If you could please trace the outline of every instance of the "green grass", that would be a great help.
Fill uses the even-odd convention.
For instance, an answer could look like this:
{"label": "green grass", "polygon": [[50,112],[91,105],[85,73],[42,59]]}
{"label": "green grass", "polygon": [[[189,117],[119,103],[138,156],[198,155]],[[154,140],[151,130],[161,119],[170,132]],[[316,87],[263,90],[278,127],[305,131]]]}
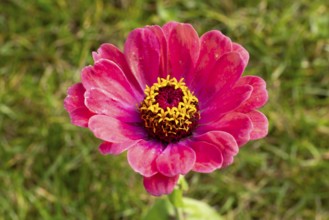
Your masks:
{"label": "green grass", "polygon": [[81,67],[92,63],[91,53],[102,43],[111,42],[122,48],[126,35],[134,28],[150,24],[163,24],[170,20],[192,23],[200,34],[212,29],[218,29],[246,47],[251,55],[250,63],[245,73],[262,76],[267,82],[270,98],[267,106],[263,110],[270,120],[270,130],[267,138],[251,142],[241,149],[233,165],[224,170],[207,175],[192,173],[187,176],[190,186],[187,196],[205,201],[211,205],[226,219],[329,219],[329,25],[329,6],[326,0],[277,1],[273,0],[220,1],[216,0],[150,1],[114,0],[110,1],[92,0],[57,1],[45,0],[2,0],[0,4],[0,219],[139,219],[141,215],[156,200],[144,191],[140,176],[134,173],[127,164],[125,155],[104,157],[97,152],[99,141],[88,130],[71,125],[67,114],[62,107],[67,87],[79,81]]}

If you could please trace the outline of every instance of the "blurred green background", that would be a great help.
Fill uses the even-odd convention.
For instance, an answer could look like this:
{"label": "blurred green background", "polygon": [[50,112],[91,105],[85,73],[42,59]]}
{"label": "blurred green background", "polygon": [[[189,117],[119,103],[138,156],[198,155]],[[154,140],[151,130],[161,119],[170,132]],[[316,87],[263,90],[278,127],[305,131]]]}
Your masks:
{"label": "blurred green background", "polygon": [[261,76],[267,81],[270,98],[268,104],[262,110],[270,120],[269,135],[265,139],[248,143],[237,156],[234,164],[226,169],[209,174],[190,173],[186,176],[191,187],[186,196],[204,201],[212,206],[226,219],[329,219],[329,16],[329,3],[325,0],[278,1],[274,0],[206,0],[160,1],[106,0],[0,0],[0,219],[138,219],[156,199],[144,191],[141,177],[133,172],[127,163],[125,155],[103,157],[96,148],[100,142],[88,130],[71,125],[68,115],[63,108],[63,101],[68,87],[80,80],[80,70],[86,65],[92,64],[91,52],[96,50],[101,43],[110,42],[122,48],[126,37],[132,29],[149,24],[162,24],[171,20],[191,23],[200,35],[211,29],[218,29],[247,48],[251,57],[245,73]]}

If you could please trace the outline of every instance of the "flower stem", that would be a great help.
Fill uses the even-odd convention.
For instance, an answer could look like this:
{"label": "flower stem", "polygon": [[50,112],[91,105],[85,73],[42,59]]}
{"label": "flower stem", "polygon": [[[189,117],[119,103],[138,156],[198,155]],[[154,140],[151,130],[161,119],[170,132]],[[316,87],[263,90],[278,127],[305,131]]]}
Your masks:
{"label": "flower stem", "polygon": [[183,220],[185,219],[183,209],[184,206],[183,201],[183,191],[185,191],[188,187],[186,182],[183,176],[180,176],[180,178],[173,192],[169,195],[168,196],[169,200],[172,205],[174,209],[175,215],[177,220]]}
{"label": "flower stem", "polygon": [[177,220],[184,220],[185,219],[183,214],[183,210],[182,210],[179,208],[175,206],[174,205],[175,216]]}

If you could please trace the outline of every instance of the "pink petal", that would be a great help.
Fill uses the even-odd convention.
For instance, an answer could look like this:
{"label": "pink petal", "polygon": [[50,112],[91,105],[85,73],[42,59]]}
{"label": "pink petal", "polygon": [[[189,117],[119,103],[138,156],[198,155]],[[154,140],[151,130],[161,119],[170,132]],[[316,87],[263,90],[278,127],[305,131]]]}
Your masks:
{"label": "pink petal", "polygon": [[88,128],[93,132],[96,137],[105,141],[109,142],[122,143],[133,140],[137,140],[145,138],[146,134],[143,128],[138,125],[126,123],[118,120],[112,117],[103,115],[96,115],[91,117],[89,121]]}
{"label": "pink petal", "polygon": [[85,89],[81,83],[77,83],[79,84],[75,84],[69,88],[67,92],[68,94],[64,101],[64,106],[65,108],[68,112],[70,116],[72,124],[83,127],[87,127],[88,125],[89,118],[95,114],[92,112],[85,106],[84,101],[84,97]]}
{"label": "pink petal", "polygon": [[140,117],[139,113],[134,105],[129,106],[124,103],[122,103],[117,99],[110,94],[105,91],[105,90],[97,88],[92,88],[86,92],[85,95],[85,102],[87,107],[92,111],[98,114],[104,114],[115,118],[125,122],[138,122],[140,121]]}
{"label": "pink petal", "polygon": [[216,95],[209,103],[204,105],[208,105],[201,113],[201,118],[200,123],[206,123],[217,120],[222,114],[232,111],[237,108],[245,101],[249,98],[252,92],[252,87],[248,85],[243,85],[245,86],[241,86],[235,87],[231,90],[228,91],[223,94],[218,93],[216,98]]}
{"label": "pink petal", "polygon": [[183,77],[185,78],[186,82],[189,82],[195,67],[199,54],[200,47],[199,42],[199,38],[197,33],[190,24],[177,23],[179,24],[174,25],[171,30],[168,36],[168,42],[169,56],[171,67],[171,71],[170,75],[178,80]]}
{"label": "pink petal", "polygon": [[124,53],[127,61],[130,67],[132,72],[137,80],[141,88],[145,88],[145,84],[151,86],[156,80],[158,76],[160,67],[160,45],[159,41],[157,37],[150,29],[146,28],[139,28],[132,31],[129,35],[126,41],[124,49]]}
{"label": "pink petal", "polygon": [[216,129],[230,133],[235,139],[239,146],[241,146],[246,143],[250,140],[250,134],[253,128],[253,125],[250,119],[247,115],[240,113],[236,112],[232,112],[232,113],[227,114],[217,122],[216,123]]}
{"label": "pink petal", "polygon": [[150,29],[155,35],[157,38],[160,44],[160,64],[159,77],[166,78],[169,72],[168,67],[167,42],[167,41],[164,35],[163,31],[160,26],[154,25],[152,26],[147,26],[146,28]]}
{"label": "pink petal", "polygon": [[249,99],[245,101],[237,111],[244,112],[248,112],[255,109],[262,107],[267,102],[268,98],[268,93],[266,89],[266,83],[262,78],[255,76],[246,76],[241,78],[240,78],[237,84],[240,85],[245,85],[247,84],[252,86],[253,87],[253,91]]}
{"label": "pink petal", "polygon": [[102,59],[107,59],[117,64],[124,73],[127,78],[129,81],[138,91],[139,92],[143,94],[143,88],[140,87],[136,79],[132,73],[126,61],[124,54],[115,46],[111,44],[107,43],[101,45],[99,49],[95,52],[92,53],[94,61],[97,62]]}
{"label": "pink petal", "polygon": [[219,149],[222,154],[223,158],[223,167],[227,166],[233,162],[233,157],[238,153],[239,149],[238,145],[236,141],[233,136],[226,132],[220,131],[210,131],[200,135],[196,135],[194,138],[197,142],[202,141],[209,143],[215,146]]}
{"label": "pink petal", "polygon": [[78,108],[84,107],[84,97],[85,89],[81,83],[78,83],[73,85],[68,89],[67,94],[68,94],[64,101],[64,105],[65,109],[69,112],[71,112]]}
{"label": "pink petal", "polygon": [[158,171],[162,173],[163,175],[172,177],[180,174],[184,175],[190,171],[194,165],[196,156],[195,157],[195,152],[190,147],[180,144],[169,144],[156,160]]}
{"label": "pink petal", "polygon": [[97,62],[93,67],[91,66],[86,67],[82,70],[82,74],[81,76],[83,85],[88,91],[92,88],[98,88],[102,89],[106,91],[114,97],[124,103],[129,103],[135,105],[138,101],[135,96],[136,92],[133,92],[129,83],[126,77],[120,68],[116,64],[111,61],[103,59]]}
{"label": "pink petal", "polygon": [[178,181],[179,175],[172,177],[168,177],[159,173],[149,177],[144,177],[143,184],[144,182],[144,186],[147,192],[154,196],[159,196],[168,194],[172,193],[173,190]]}
{"label": "pink petal", "polygon": [[215,130],[211,130],[211,131],[204,133],[200,135],[195,135],[195,137],[194,137],[196,141],[202,141],[207,142],[214,145],[219,149],[222,151],[225,151],[232,155],[236,155],[238,153],[239,149],[239,148],[236,141],[232,135],[226,132],[222,131]]}
{"label": "pink petal", "polygon": [[222,166],[223,160],[222,154],[220,150],[214,145],[207,142],[201,141],[196,142],[191,141],[190,144],[195,152],[196,156],[196,160],[193,169],[193,171],[203,173],[210,173],[217,169],[218,169]]}
{"label": "pink petal", "polygon": [[225,153],[223,153],[223,163],[221,168],[224,168],[232,164],[234,160],[234,157],[232,155]]}
{"label": "pink petal", "polygon": [[167,23],[166,23],[162,28],[165,35],[166,39],[169,39],[169,37],[173,29],[180,24],[179,22],[171,21]]}
{"label": "pink petal", "polygon": [[244,62],[245,66],[247,66],[249,59],[249,54],[247,50],[240,45],[236,43],[233,43],[232,46],[233,47],[233,51],[234,51],[238,52],[241,56]]}
{"label": "pink petal", "polygon": [[106,59],[111,61],[117,64],[124,72],[128,72],[130,71],[129,66],[128,66],[123,53],[115,46],[113,44],[105,43],[101,45],[97,51],[98,52],[93,52],[92,55],[95,62],[95,63],[101,60],[102,59]]}
{"label": "pink petal", "polygon": [[152,176],[158,172],[156,164],[156,160],[162,151],[162,147],[160,143],[149,141],[141,140],[141,141],[137,143],[134,147],[130,148],[127,155],[128,162],[135,172],[137,172],[146,177],[148,177]]}
{"label": "pink petal", "polygon": [[85,107],[81,107],[76,109],[71,112],[69,112],[71,120],[71,123],[78,126],[83,127],[88,127],[88,123],[90,118],[95,114],[91,112]]}
{"label": "pink petal", "polygon": [[205,85],[206,80],[208,79],[208,75],[212,70],[213,67],[216,62],[223,54],[232,51],[232,44],[231,40],[220,32],[221,31],[213,30],[208,32],[207,32],[201,36],[200,41],[201,46],[200,53],[196,68],[197,68],[196,73],[193,80],[192,87],[202,89]]}
{"label": "pink petal", "polygon": [[122,143],[116,143],[104,142],[100,144],[99,149],[100,153],[101,153],[104,155],[110,154],[112,155],[116,155],[120,154],[125,151],[137,144],[139,140],[135,141],[130,141]]}
{"label": "pink petal", "polygon": [[268,121],[266,116],[262,113],[258,111],[254,110],[245,114],[251,119],[253,125],[253,129],[251,133],[250,134],[250,138],[251,140],[260,139],[264,137],[268,134]]}
{"label": "pink petal", "polygon": [[200,99],[200,103],[210,100],[215,96],[222,93],[223,95],[228,89],[232,88],[237,81],[241,76],[244,70],[245,66],[241,57],[238,53],[234,52],[230,52],[225,54],[217,61],[212,70],[208,74],[208,79],[206,83],[205,87],[196,92],[197,97]]}

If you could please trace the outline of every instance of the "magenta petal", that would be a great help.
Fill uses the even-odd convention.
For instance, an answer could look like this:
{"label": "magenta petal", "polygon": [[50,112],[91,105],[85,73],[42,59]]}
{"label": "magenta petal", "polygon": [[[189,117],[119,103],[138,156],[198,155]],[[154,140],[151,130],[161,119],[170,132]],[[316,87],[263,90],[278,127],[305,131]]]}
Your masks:
{"label": "magenta petal", "polygon": [[183,144],[169,144],[156,160],[158,171],[162,173],[163,175],[172,177],[173,176],[180,174],[184,175],[190,171],[194,165],[196,156],[195,157],[195,152],[190,147],[182,145]]}
{"label": "magenta petal", "polygon": [[152,26],[147,26],[146,28],[150,29],[155,35],[157,38],[160,44],[160,64],[159,77],[166,78],[169,72],[168,67],[167,42],[163,31],[160,26],[154,25]]}
{"label": "magenta petal", "polygon": [[200,57],[199,55],[198,66],[198,70],[204,69],[204,73],[210,72],[210,69],[220,57],[224,54],[228,52],[231,52],[232,48],[232,43],[230,39],[219,31],[215,30],[214,30],[207,32],[201,36],[200,40],[201,44]]}
{"label": "magenta petal", "polygon": [[171,74],[170,72],[171,77],[174,77],[179,80],[180,78],[184,77],[186,82],[190,82],[199,54],[200,47],[198,34],[190,24],[185,24],[179,23],[172,27],[170,34],[168,36],[168,43],[169,55],[171,67]]}
{"label": "magenta petal", "polygon": [[167,23],[162,27],[162,28],[165,35],[166,39],[169,39],[169,37],[172,31],[176,26],[180,24],[179,22],[171,21]]}
{"label": "magenta petal", "polygon": [[236,155],[238,153],[239,149],[236,141],[232,135],[226,132],[222,131],[215,130],[211,130],[211,131],[205,133],[201,135],[197,135],[194,137],[196,141],[204,141],[212,144],[222,151],[225,151],[232,155]]}
{"label": "magenta petal", "polygon": [[201,36],[200,41],[201,46],[200,51],[200,55],[197,64],[196,69],[196,74],[193,80],[192,86],[201,89],[205,86],[205,83],[208,78],[208,74],[212,69],[217,60],[225,53],[232,51],[232,44],[231,40],[220,32],[221,31],[213,30],[208,32],[207,32]]}
{"label": "magenta petal", "polygon": [[247,115],[240,113],[236,112],[232,112],[232,113],[227,114],[217,122],[214,122],[218,125],[216,125],[216,129],[224,131],[230,133],[235,139],[239,146],[241,146],[246,143],[250,140],[250,134],[253,128],[253,125],[250,119]]}
{"label": "magenta petal", "polygon": [[248,112],[250,111],[261,107],[267,102],[268,98],[268,94],[266,88],[266,83],[262,78],[255,76],[247,76],[240,78],[238,82],[236,83],[239,85],[245,85],[247,84],[252,86],[253,87],[253,91],[249,99],[245,101],[237,111],[244,112]]}
{"label": "magenta petal", "polygon": [[85,94],[85,100],[86,106],[94,112],[98,114],[103,114],[111,116],[113,115],[116,116],[121,114],[123,110],[122,109],[125,105],[119,102],[121,101],[112,96],[104,90],[99,88],[90,88]]}
{"label": "magenta petal", "polygon": [[223,93],[227,90],[233,87],[234,85],[241,76],[244,70],[245,65],[244,65],[241,57],[238,53],[234,52],[230,52],[225,54],[217,61],[212,70],[208,74],[208,79],[206,83],[205,87],[196,92],[196,94],[200,100],[204,102],[211,99],[218,94]]}
{"label": "magenta petal", "polygon": [[68,89],[67,94],[68,94],[64,101],[64,105],[65,109],[69,112],[71,112],[78,108],[84,107],[84,97],[85,89],[81,83],[78,83],[73,85]]}
{"label": "magenta petal", "polygon": [[137,143],[134,147],[130,148],[127,155],[128,162],[135,172],[137,172],[146,177],[148,177],[152,176],[158,172],[156,164],[156,160],[158,156],[162,151],[162,147],[160,143],[142,140],[141,141]]}
{"label": "magenta petal", "polygon": [[97,88],[92,88],[86,92],[85,95],[85,102],[87,107],[92,111],[98,114],[102,114],[110,116],[125,122],[139,122],[140,120],[140,116],[138,112],[134,106],[130,106],[122,103],[110,94],[108,93],[104,90]]}
{"label": "magenta petal", "polygon": [[109,116],[101,115],[96,115],[91,117],[88,125],[89,129],[93,132],[96,137],[105,141],[110,142],[121,143],[133,140],[137,140],[145,138],[146,135],[144,129],[137,125],[126,123]]}
{"label": "magenta petal", "polygon": [[202,110],[200,123],[208,123],[208,122],[217,120],[222,114],[232,111],[237,108],[245,101],[249,98],[252,92],[252,86],[246,85],[242,86],[235,87],[231,90],[228,91],[223,94],[217,94],[217,97],[214,97],[211,101],[203,111]]}
{"label": "magenta petal", "polygon": [[96,63],[102,59],[106,59],[112,61],[118,65],[125,73],[130,72],[129,66],[128,65],[126,61],[123,53],[115,46],[112,44],[106,43],[101,45],[97,52],[93,52],[93,58]]}
{"label": "magenta petal", "polygon": [[136,95],[135,97],[136,92],[133,91],[126,77],[120,68],[113,62],[108,60],[102,59],[96,63],[93,67],[89,66],[84,68],[81,76],[83,85],[88,91],[92,88],[98,88],[102,89],[106,91],[111,95],[124,103],[129,103],[133,104],[137,102]]}
{"label": "magenta petal", "polygon": [[173,190],[179,178],[179,175],[172,177],[168,177],[159,173],[149,177],[144,177],[143,183],[145,188],[147,192],[154,196],[158,196],[165,195],[172,193]]}
{"label": "magenta petal", "polygon": [[125,151],[134,146],[139,140],[135,141],[130,141],[122,143],[115,143],[105,142],[101,143],[99,147],[99,151],[104,155],[110,154],[112,155],[116,155],[120,154]]}
{"label": "magenta petal", "polygon": [[89,118],[95,114],[92,112],[85,106],[84,101],[84,97],[85,89],[81,83],[77,83],[79,84],[75,84],[69,88],[67,92],[68,94],[64,101],[64,106],[65,108],[68,112],[70,116],[72,124],[83,127],[87,127],[88,125]]}
{"label": "magenta petal", "polygon": [[234,160],[234,157],[232,155],[224,153],[223,156],[223,163],[221,168],[224,168],[232,164]]}
{"label": "magenta petal", "polygon": [[233,43],[232,46],[233,47],[233,51],[234,51],[238,52],[241,56],[244,62],[245,67],[248,63],[249,59],[249,54],[247,50],[240,45],[236,43]]}
{"label": "magenta petal", "polygon": [[90,118],[95,114],[91,112],[85,107],[81,107],[76,109],[71,112],[69,112],[71,120],[71,123],[78,126],[83,127],[88,127],[88,123]]}
{"label": "magenta petal", "polygon": [[259,139],[265,137],[268,133],[268,121],[266,116],[262,113],[258,111],[254,110],[245,114],[251,119],[253,125],[253,129],[251,133],[250,134],[250,139],[252,140]]}
{"label": "magenta petal", "polygon": [[238,153],[239,149],[238,145],[236,141],[232,135],[226,132],[220,131],[215,131],[217,130],[213,131],[210,131],[201,135],[197,135],[194,137],[197,142],[199,141],[203,141],[212,144],[218,148],[221,152],[223,157],[223,167],[227,166],[233,162],[233,156],[234,156]]}
{"label": "magenta petal", "polygon": [[223,160],[222,154],[220,150],[214,145],[207,142],[201,141],[197,141],[199,142],[190,142],[190,144],[195,152],[196,156],[196,160],[193,169],[193,171],[203,173],[210,173],[217,169],[218,169],[222,166]]}
{"label": "magenta petal", "polygon": [[112,61],[117,64],[124,73],[127,78],[132,85],[141,93],[143,92],[143,88],[141,88],[138,84],[136,79],[133,75],[126,61],[124,54],[115,46],[112,44],[106,43],[101,45],[99,49],[95,52],[92,53],[94,61],[96,62],[102,59],[106,59]]}
{"label": "magenta petal", "polygon": [[136,78],[141,87],[141,88],[145,88],[145,84],[151,86],[157,79],[160,67],[160,44],[157,37],[150,29],[146,28],[139,28],[132,31],[129,35],[126,41],[124,49],[124,53],[127,61],[130,67],[132,72]]}

